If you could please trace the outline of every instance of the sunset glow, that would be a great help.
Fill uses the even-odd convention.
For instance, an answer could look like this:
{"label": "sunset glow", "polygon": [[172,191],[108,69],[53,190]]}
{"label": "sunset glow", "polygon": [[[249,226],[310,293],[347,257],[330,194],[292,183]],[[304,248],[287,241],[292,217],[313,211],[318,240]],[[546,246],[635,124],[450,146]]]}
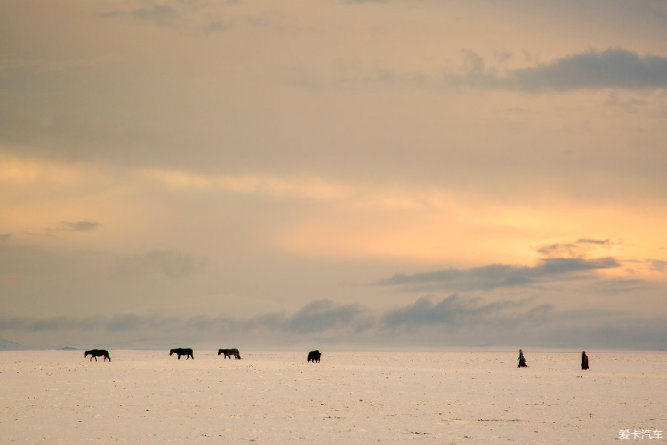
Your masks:
{"label": "sunset glow", "polygon": [[[158,344],[171,333],[160,320],[206,325],[200,333],[186,330],[192,341],[205,341],[223,332],[237,338],[248,330],[260,342],[289,337],[295,319],[306,313],[337,321],[340,331],[307,332],[312,337],[355,344],[352,326],[367,323],[364,341],[380,341],[368,332],[400,337],[401,333],[384,325],[392,311],[410,311],[419,301],[458,302],[447,311],[472,311],[486,304],[517,308],[512,320],[499,311],[489,317],[507,322],[508,333],[519,318],[542,344],[562,324],[603,346],[667,348],[667,318],[667,67],[665,6],[642,0],[631,3],[540,0],[499,5],[481,1],[360,1],[228,2],[39,0],[35,2],[0,1],[0,327],[0,338],[36,347],[96,341],[129,346]],[[453,327],[445,316],[432,326],[416,318],[415,330],[442,329],[444,346]],[[495,335],[481,317],[473,344],[494,344]],[[622,324],[613,338],[598,333]],[[116,328],[114,316],[134,320]],[[154,332],[135,320],[153,320]]]}

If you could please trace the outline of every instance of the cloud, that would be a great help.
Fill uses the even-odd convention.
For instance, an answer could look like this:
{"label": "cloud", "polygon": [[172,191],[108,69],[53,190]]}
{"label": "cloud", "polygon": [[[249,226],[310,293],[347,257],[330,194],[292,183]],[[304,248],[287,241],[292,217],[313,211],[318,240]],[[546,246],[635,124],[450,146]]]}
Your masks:
{"label": "cloud", "polygon": [[97,229],[103,225],[99,222],[86,220],[79,221],[64,221],[60,222],[57,226],[45,229],[47,233],[60,232],[91,232]]}
{"label": "cloud", "polygon": [[126,314],[92,317],[14,317],[0,316],[0,334],[22,340],[27,336],[39,334],[46,344],[59,341],[86,347],[91,343],[115,346],[140,345],[147,347],[163,347],[177,343],[200,344],[216,343],[222,338],[245,344],[268,344],[284,347],[306,344],[382,345],[388,346],[405,345],[427,346],[506,345],[580,347],[596,347],[666,349],[667,324],[665,319],[634,317],[619,312],[596,310],[559,311],[550,305],[533,305],[527,300],[520,301],[502,300],[491,301],[452,295],[441,299],[423,297],[408,305],[391,310],[377,311],[358,305],[337,304],[328,300],[314,301],[292,314],[269,313],[249,318],[236,317],[232,314],[211,314],[188,317]]}
{"label": "cloud", "polygon": [[510,70],[501,75],[486,67],[483,59],[472,51],[465,51],[471,66],[464,76],[448,75],[447,78],[454,83],[479,88],[519,90],[533,92],[553,90],[560,91],[583,89],[648,89],[663,88],[667,86],[667,58],[651,54],[643,55],[625,49],[608,49],[603,51],[588,51],[553,60],[549,63],[526,68]]}
{"label": "cloud", "polygon": [[661,272],[667,269],[667,261],[662,260],[658,259],[651,259],[647,260],[651,266],[651,270],[658,272]]}
{"label": "cloud", "polygon": [[301,333],[308,333],[325,331],[336,328],[347,327],[357,331],[364,330],[363,322],[366,310],[359,305],[338,305],[328,300],[323,300],[310,303],[291,316],[285,323],[288,329]]}
{"label": "cloud", "polygon": [[159,24],[163,24],[170,20],[178,17],[180,15],[173,8],[167,5],[157,5],[151,8],[137,9],[130,12],[132,16],[138,19],[152,21]]}
{"label": "cloud", "polygon": [[608,239],[601,240],[599,239],[595,239],[583,238],[576,241],[576,242],[580,244],[585,244],[604,245],[610,245],[611,241]]}
{"label": "cloud", "polygon": [[0,242],[4,242],[9,241],[12,235],[11,233],[6,233],[4,234],[0,234]]}
{"label": "cloud", "polygon": [[620,263],[615,258],[597,258],[593,259],[573,258],[545,258],[540,260],[536,266],[519,266],[503,264],[496,264],[465,269],[452,268],[410,275],[406,274],[396,274],[390,278],[379,281],[379,285],[396,286],[423,286],[444,289],[459,290],[490,289],[531,284],[550,281],[556,279],[560,280],[577,278],[588,272],[599,270],[619,267]]}
{"label": "cloud", "polygon": [[637,279],[615,278],[602,280],[591,284],[592,289],[605,295],[628,295],[643,290],[654,288],[654,284],[644,280]]}
{"label": "cloud", "polygon": [[66,230],[78,232],[89,232],[94,230],[100,227],[102,225],[98,222],[92,221],[76,221],[74,222],[63,222],[62,225]]}
{"label": "cloud", "polygon": [[540,254],[551,257],[576,257],[582,255],[581,248],[582,247],[575,243],[555,243],[540,246],[536,249]]}
{"label": "cloud", "polygon": [[160,274],[172,278],[182,278],[202,271],[208,263],[207,258],[196,258],[190,255],[173,250],[156,250],[133,256],[126,257],[117,261],[115,267],[115,271],[123,276],[136,277],[154,274]]}
{"label": "cloud", "polygon": [[608,239],[603,240],[597,239],[581,238],[576,241],[567,243],[557,243],[538,246],[535,250],[541,254],[548,257],[585,257],[593,247],[606,247],[614,244]]}
{"label": "cloud", "polygon": [[75,330],[86,331],[94,329],[99,325],[99,317],[85,317],[59,316],[57,317],[4,317],[0,322],[0,330],[5,331],[21,331],[44,332],[58,332],[66,330]]}
{"label": "cloud", "polygon": [[482,303],[479,298],[463,298],[456,295],[452,295],[434,303],[430,298],[424,297],[420,298],[412,305],[387,313],[383,318],[383,322],[390,327],[406,326],[435,325],[439,324],[452,325],[458,325],[483,323],[496,316],[505,309],[517,308],[523,306],[525,302],[505,301],[498,301],[491,303]]}
{"label": "cloud", "polygon": [[168,5],[157,5],[147,8],[141,8],[123,11],[119,10],[104,12],[97,14],[98,17],[105,18],[110,18],[128,16],[138,20],[149,21],[159,25],[165,25],[173,23],[176,20],[180,18],[180,14],[175,9]]}

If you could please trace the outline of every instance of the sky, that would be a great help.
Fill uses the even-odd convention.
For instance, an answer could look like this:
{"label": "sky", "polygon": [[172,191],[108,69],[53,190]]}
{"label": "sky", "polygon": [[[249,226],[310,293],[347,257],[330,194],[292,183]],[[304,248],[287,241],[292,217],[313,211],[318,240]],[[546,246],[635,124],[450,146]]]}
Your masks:
{"label": "sky", "polygon": [[32,347],[163,347],[180,345],[283,348],[516,347],[667,349],[667,3],[655,0],[521,0],[501,3],[482,0],[297,0],[291,1],[129,0],[0,0],[0,340]]}

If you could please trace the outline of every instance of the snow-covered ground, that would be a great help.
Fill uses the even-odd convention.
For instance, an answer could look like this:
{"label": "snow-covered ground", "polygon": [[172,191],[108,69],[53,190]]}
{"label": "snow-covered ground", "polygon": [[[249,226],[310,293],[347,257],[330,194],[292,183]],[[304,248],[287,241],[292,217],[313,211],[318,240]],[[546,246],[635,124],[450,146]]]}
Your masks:
{"label": "snow-covered ground", "polygon": [[195,360],[177,359],[166,351],[110,350],[113,362],[89,362],[80,351],[32,351],[0,352],[0,443],[129,443],[146,444],[179,443],[338,443],[355,444],[419,442],[445,444],[546,443],[663,443],[667,438],[667,352],[589,352],[591,370],[580,371],[580,352],[525,352],[530,368],[516,369],[516,352],[323,352],[321,364],[306,363],[307,352],[257,352],[241,350],[242,360],[224,360],[213,351],[195,350]]}

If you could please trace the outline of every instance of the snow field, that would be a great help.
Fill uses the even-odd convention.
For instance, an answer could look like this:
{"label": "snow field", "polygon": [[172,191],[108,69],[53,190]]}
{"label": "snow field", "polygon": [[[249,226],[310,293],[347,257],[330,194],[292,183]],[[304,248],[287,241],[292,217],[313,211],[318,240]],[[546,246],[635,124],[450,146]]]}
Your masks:
{"label": "snow field", "polygon": [[241,350],[242,360],[225,360],[214,351],[195,350],[195,360],[177,359],[166,351],[110,350],[113,362],[89,362],[80,351],[34,351],[0,352],[0,443],[134,443],[149,444],[172,443],[347,443],[352,444],[421,442],[442,444],[511,443],[618,443],[620,429],[647,429],[667,431],[667,352],[587,352],[592,362],[590,371],[579,370],[580,352],[526,352],[529,369],[516,369],[516,352],[323,352],[321,364],[306,363],[307,352],[254,352]]}

